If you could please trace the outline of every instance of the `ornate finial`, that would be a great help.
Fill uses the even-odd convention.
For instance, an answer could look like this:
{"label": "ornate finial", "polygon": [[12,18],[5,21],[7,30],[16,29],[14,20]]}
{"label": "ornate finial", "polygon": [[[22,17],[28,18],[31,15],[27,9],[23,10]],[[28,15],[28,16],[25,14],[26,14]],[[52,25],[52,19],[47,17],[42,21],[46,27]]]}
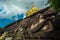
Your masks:
{"label": "ornate finial", "polygon": [[35,6],[33,1],[32,3],[32,7],[34,7]]}

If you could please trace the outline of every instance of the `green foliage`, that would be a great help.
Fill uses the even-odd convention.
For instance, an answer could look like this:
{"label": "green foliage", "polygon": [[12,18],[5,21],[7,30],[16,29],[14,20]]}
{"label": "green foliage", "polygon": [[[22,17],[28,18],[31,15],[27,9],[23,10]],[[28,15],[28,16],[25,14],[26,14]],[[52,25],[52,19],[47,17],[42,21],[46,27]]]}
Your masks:
{"label": "green foliage", "polygon": [[54,8],[56,10],[58,10],[60,7],[60,0],[48,0],[48,3],[50,3],[50,6]]}

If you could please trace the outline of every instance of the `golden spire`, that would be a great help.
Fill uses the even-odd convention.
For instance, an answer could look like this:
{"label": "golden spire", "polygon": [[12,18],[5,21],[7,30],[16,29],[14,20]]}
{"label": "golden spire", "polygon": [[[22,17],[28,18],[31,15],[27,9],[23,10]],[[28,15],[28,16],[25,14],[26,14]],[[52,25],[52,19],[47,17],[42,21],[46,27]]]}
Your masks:
{"label": "golden spire", "polygon": [[34,7],[35,6],[33,1],[32,3],[32,7]]}
{"label": "golden spire", "polygon": [[31,9],[29,9],[26,13],[26,17],[27,17],[33,14],[38,11],[39,11],[39,8],[34,5],[34,2],[32,2],[32,6]]}

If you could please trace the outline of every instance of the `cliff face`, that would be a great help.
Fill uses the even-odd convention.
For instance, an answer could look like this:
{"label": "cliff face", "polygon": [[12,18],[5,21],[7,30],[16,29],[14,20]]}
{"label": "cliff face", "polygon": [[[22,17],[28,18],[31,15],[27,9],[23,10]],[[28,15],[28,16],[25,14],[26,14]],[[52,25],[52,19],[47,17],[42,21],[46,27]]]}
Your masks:
{"label": "cliff face", "polygon": [[[32,25],[34,25],[34,26],[29,26],[32,27],[31,31],[28,31],[28,33],[26,33],[24,30],[25,34],[24,35],[27,40],[27,38],[33,38],[34,39],[34,38],[37,38],[40,39],[41,38],[45,40],[45,37],[48,40],[48,38],[53,38],[54,35],[53,35],[53,33],[50,34],[51,31],[53,30],[53,27],[50,21],[46,21],[45,19],[46,19],[53,16],[57,15],[55,14],[55,10],[49,9],[42,14],[40,15],[40,18],[38,18],[37,16],[39,15],[36,16],[34,16],[34,18],[36,18],[37,17],[37,19],[35,19],[35,21],[34,22],[35,22],[36,20],[39,19],[39,22],[37,21],[36,24],[34,25],[34,23],[32,22],[31,23],[33,23]],[[33,17],[32,17],[30,21],[34,19],[32,19]],[[34,27],[37,24],[37,26],[36,27]],[[30,32],[33,32],[33,33],[30,33]],[[45,16],[46,18],[44,19]],[[28,34],[29,36],[27,36]],[[48,15],[50,15],[48,16]],[[41,22],[43,22],[41,23]],[[41,28],[41,27],[43,27]],[[47,17],[46,17],[47,16]],[[42,20],[43,20],[43,21]],[[38,24],[37,23],[38,23]],[[34,28],[33,27],[34,27]]]}
{"label": "cliff face", "polygon": [[[45,14],[49,14],[45,16],[51,15],[54,16],[54,14],[52,15],[52,13],[54,13],[56,11],[49,9],[45,12],[43,14],[37,14],[34,16],[30,18],[28,18],[25,20],[24,21],[22,21],[22,27],[24,27],[27,28],[28,30],[31,30],[27,32],[27,30],[26,31],[24,31],[24,38],[28,39],[27,38],[33,38],[34,39],[34,38],[37,38],[40,39],[40,38],[43,38],[44,39],[44,38],[50,38],[51,37],[51,38],[53,37],[53,34],[49,34],[50,31],[52,31],[53,28],[50,21],[49,22],[43,22],[43,21],[45,21],[44,17],[43,17]],[[42,29],[40,29],[41,25],[43,25]],[[26,25],[26,27],[24,26],[25,24],[28,24],[28,25]],[[34,33],[30,33],[30,32],[34,32]],[[43,25],[43,23],[46,25]],[[40,23],[43,22],[42,24]],[[27,19],[29,19],[29,21]],[[45,17],[48,18],[48,17]],[[37,23],[39,23],[37,24]],[[38,30],[36,31],[36,30]],[[47,12],[48,12],[48,13]],[[44,15],[43,14],[44,14]],[[26,21],[27,20],[27,21]],[[43,20],[43,21],[42,20]],[[26,22],[25,22],[26,21]],[[25,23],[24,22],[25,22]],[[24,25],[23,25],[24,24]],[[28,36],[27,36],[28,35]]]}

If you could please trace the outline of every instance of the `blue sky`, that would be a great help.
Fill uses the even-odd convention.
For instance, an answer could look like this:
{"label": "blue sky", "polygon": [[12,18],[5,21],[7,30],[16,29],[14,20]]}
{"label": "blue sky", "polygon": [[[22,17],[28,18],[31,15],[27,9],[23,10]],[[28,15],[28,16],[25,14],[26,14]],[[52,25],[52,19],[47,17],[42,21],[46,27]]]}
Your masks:
{"label": "blue sky", "polygon": [[47,4],[47,0],[0,0],[0,28],[3,28],[7,25],[18,20],[26,17],[25,15],[27,10],[30,8],[31,8],[32,4],[33,1],[34,3],[38,8],[42,9],[48,6],[49,5],[45,5]]}

